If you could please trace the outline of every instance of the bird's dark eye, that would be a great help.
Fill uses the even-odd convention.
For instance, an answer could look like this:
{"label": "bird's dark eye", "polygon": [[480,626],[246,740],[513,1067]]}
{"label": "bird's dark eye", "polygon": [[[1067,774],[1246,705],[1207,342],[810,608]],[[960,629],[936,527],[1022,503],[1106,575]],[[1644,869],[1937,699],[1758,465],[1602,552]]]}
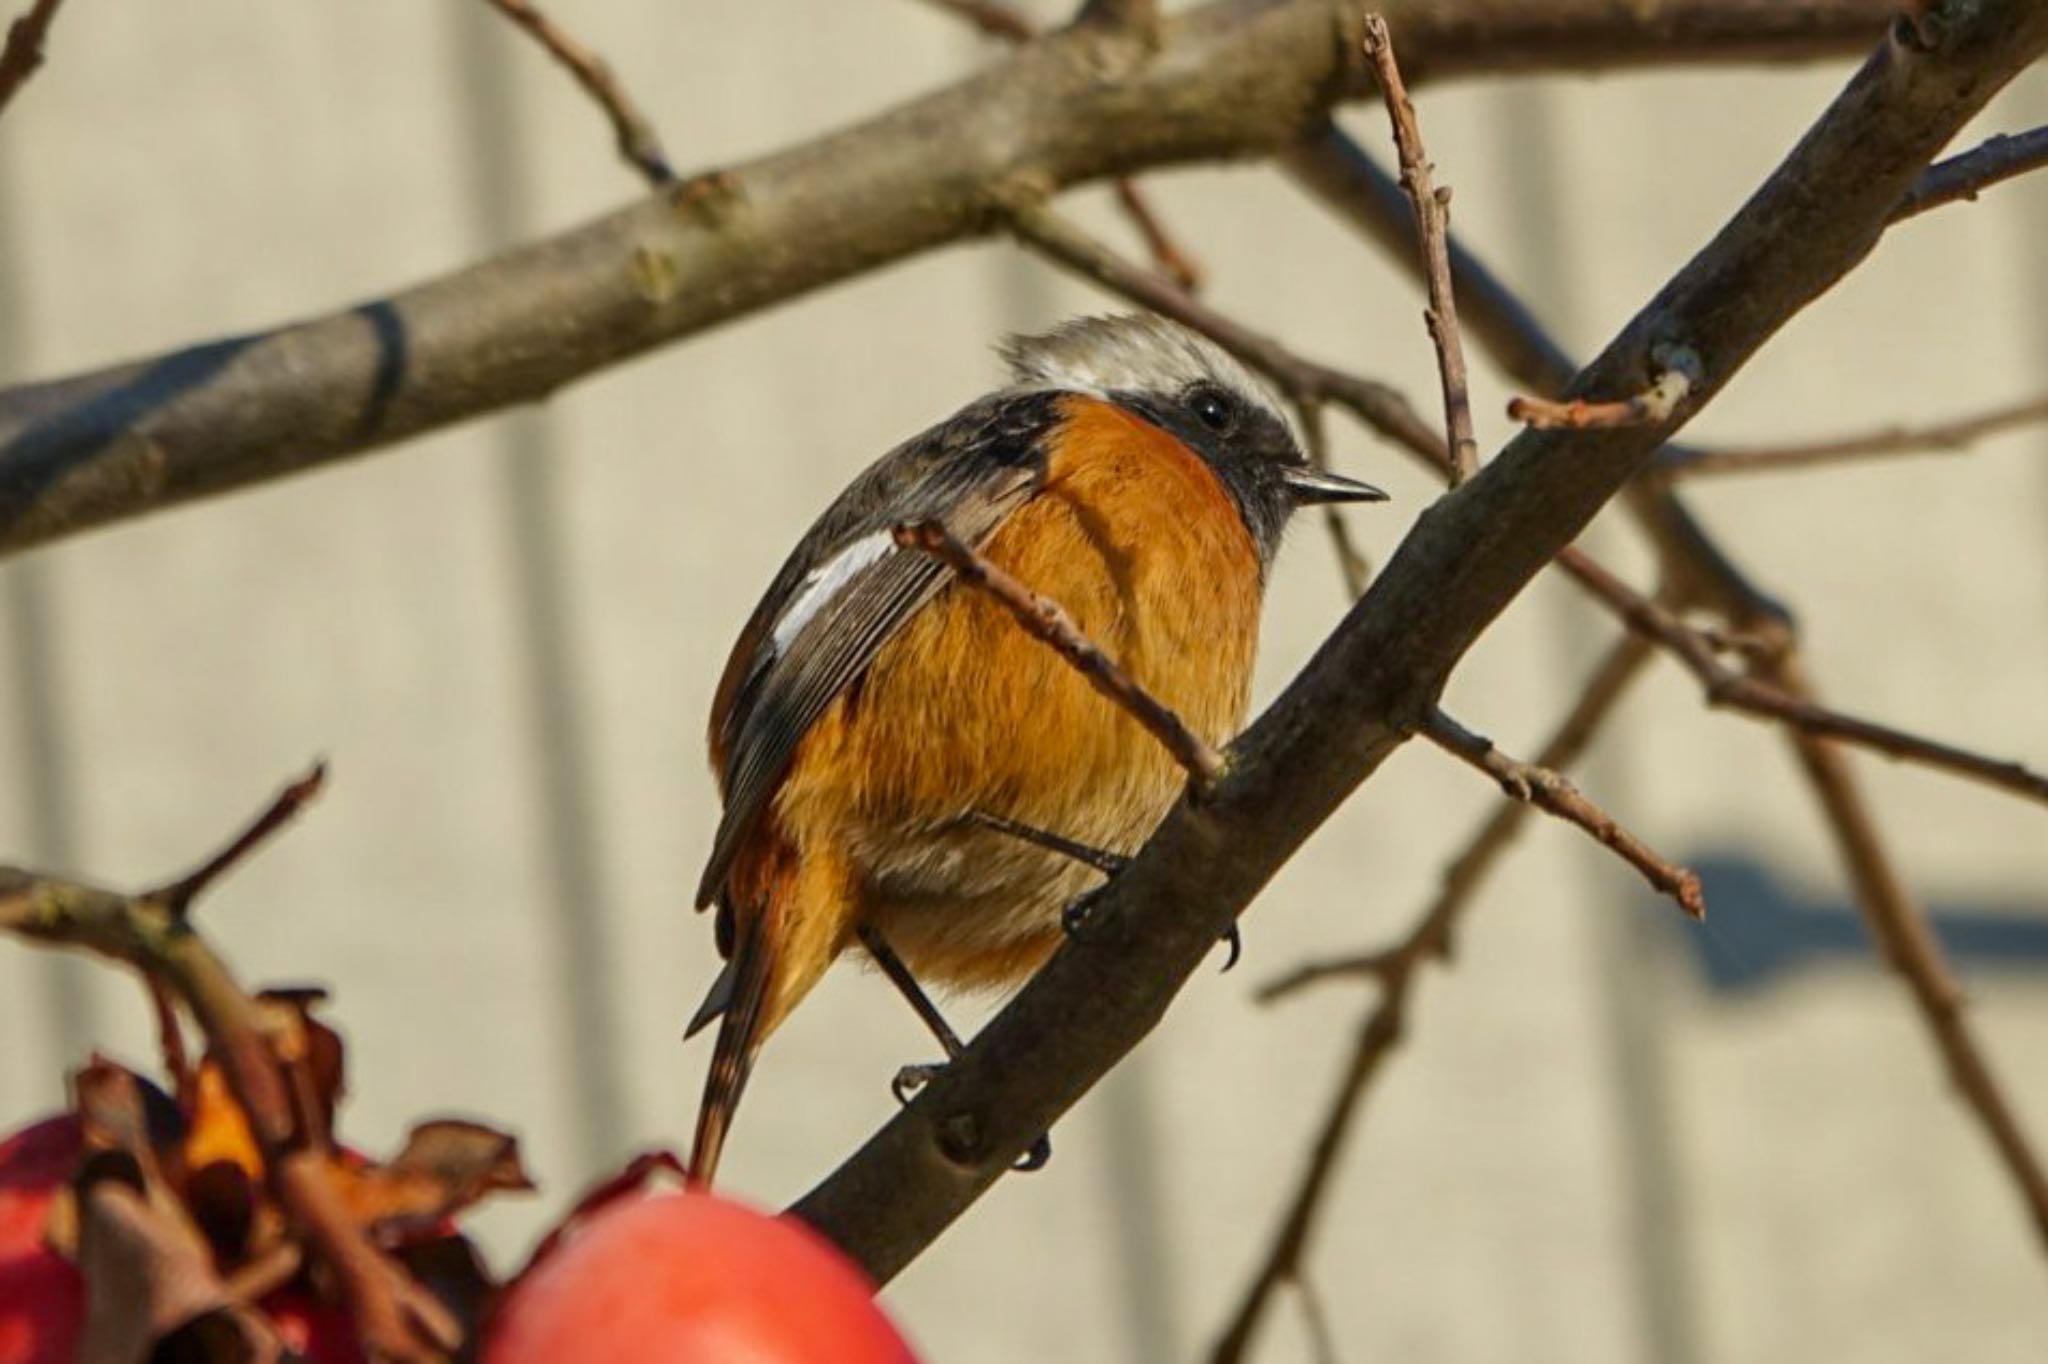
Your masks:
{"label": "bird's dark eye", "polygon": [[1228,432],[1235,424],[1238,416],[1238,406],[1229,394],[1212,385],[1200,385],[1191,390],[1184,401],[1190,412],[1210,430],[1220,433]]}

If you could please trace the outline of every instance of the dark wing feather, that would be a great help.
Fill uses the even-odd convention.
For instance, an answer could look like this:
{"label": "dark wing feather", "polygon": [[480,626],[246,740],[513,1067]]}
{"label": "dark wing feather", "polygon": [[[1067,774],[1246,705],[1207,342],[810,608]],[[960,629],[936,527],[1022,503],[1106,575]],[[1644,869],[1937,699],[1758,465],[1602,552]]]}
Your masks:
{"label": "dark wing feather", "polygon": [[736,852],[778,787],[799,742],[834,699],[864,672],[881,648],[950,579],[950,569],[918,551],[895,549],[854,573],[782,645],[775,642],[775,626],[814,572],[858,540],[901,524],[937,518],[969,545],[985,541],[1010,513],[1034,496],[1043,479],[1041,437],[1057,419],[1056,393],[1009,393],[984,399],[883,457],[842,493],[791,556],[748,622],[720,683],[711,723],[712,754],[719,771],[726,806],[698,892],[699,908],[718,898]]}

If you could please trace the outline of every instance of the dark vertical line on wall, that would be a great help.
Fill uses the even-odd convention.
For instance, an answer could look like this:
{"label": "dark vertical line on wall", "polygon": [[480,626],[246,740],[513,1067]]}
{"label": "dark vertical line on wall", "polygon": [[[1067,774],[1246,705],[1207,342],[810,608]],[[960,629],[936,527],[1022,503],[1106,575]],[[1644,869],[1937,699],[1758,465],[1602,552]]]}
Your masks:
{"label": "dark vertical line on wall", "polygon": [[[539,788],[532,806],[538,821],[535,836],[547,876],[552,958],[566,1022],[568,1070],[561,1089],[573,1113],[576,1160],[588,1171],[613,1162],[628,1145],[628,1102],[618,1013],[611,1007],[615,910],[597,842],[592,749],[584,724],[559,488],[556,473],[560,443],[543,412],[529,411],[498,418],[494,433],[502,457],[496,466],[520,650],[518,663],[529,710],[529,736]],[[481,4],[458,5],[454,35],[471,173],[471,199],[480,236],[493,248],[518,235],[529,196],[519,140],[508,28]]]}
{"label": "dark vertical line on wall", "polygon": [[[1102,1169],[1105,1186],[1100,1206],[1111,1221],[1109,1259],[1119,1276],[1125,1347],[1117,1357],[1135,1361],[1164,1361],[1188,1358],[1180,1336],[1178,1274],[1171,1220],[1172,1198],[1166,1184],[1163,1133],[1159,1110],[1156,1064],[1149,1053],[1140,1049],[1115,1068],[1099,1088],[1098,1108],[1105,1136]],[[1059,320],[1051,275],[1043,266],[1013,249],[995,255],[992,268],[998,290],[1000,328],[1005,331],[1033,331]]]}
{"label": "dark vertical line on wall", "polygon": [[[1642,1358],[1654,1364],[1698,1364],[1703,1356],[1689,1223],[1684,1214],[1684,1180],[1667,1072],[1670,1022],[1654,984],[1669,967],[1651,922],[1625,890],[1604,890],[1588,896],[1600,994],[1600,1028],[1607,1043],[1624,1188],[1625,1259],[1634,1277]],[[1514,211],[1518,271],[1535,307],[1562,331],[1576,293],[1573,272],[1584,265],[1560,211],[1560,188],[1570,183],[1562,151],[1554,91],[1525,82],[1498,95],[1499,132],[1508,170],[1505,189]],[[1572,674],[1564,685],[1578,686],[1577,670],[1599,645],[1600,635],[1575,601],[1560,614],[1557,631]],[[1596,752],[1589,766],[1589,781],[1610,808],[1629,808],[1627,763]],[[1579,853],[1589,886],[1634,888],[1625,878],[1614,877],[1608,855],[1583,845]],[[1620,745],[1610,742],[1604,751],[1612,756]]]}
{"label": "dark vertical line on wall", "polygon": [[[0,629],[16,699],[14,713],[3,721],[17,738],[7,748],[20,757],[9,765],[27,818],[23,844],[6,851],[26,864],[80,871],[77,801],[66,740],[71,727],[57,660],[60,626],[51,550],[14,559],[0,569]],[[81,1059],[94,1040],[99,1020],[94,1006],[92,966],[66,954],[38,952],[35,973],[52,1044],[66,1067]],[[0,374],[19,376],[27,369],[29,341],[16,286],[23,267],[14,247],[19,238],[9,220],[9,166],[0,158]]]}

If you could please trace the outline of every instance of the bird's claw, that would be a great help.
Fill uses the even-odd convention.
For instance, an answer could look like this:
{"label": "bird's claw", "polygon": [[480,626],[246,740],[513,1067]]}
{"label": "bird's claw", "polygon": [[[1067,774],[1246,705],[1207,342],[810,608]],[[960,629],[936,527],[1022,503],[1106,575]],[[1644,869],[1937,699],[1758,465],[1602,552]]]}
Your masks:
{"label": "bird's claw", "polygon": [[1225,974],[1238,964],[1242,954],[1242,938],[1237,924],[1234,921],[1222,936],[1221,941],[1226,942],[1229,949],[1227,958],[1221,969]]}
{"label": "bird's claw", "polygon": [[1024,1154],[1012,1166],[1013,1171],[1021,1173],[1030,1173],[1044,1168],[1050,1161],[1052,1152],[1048,1134],[1041,1134]]}
{"label": "bird's claw", "polygon": [[940,1075],[946,1068],[944,1064],[915,1064],[902,1066],[892,1078],[890,1087],[893,1095],[900,1105],[908,1105],[915,1093]]}
{"label": "bird's claw", "polygon": [[1101,892],[1100,887],[1083,893],[1067,903],[1062,909],[1061,922],[1063,931],[1069,939],[1080,940],[1087,927],[1089,919]]}

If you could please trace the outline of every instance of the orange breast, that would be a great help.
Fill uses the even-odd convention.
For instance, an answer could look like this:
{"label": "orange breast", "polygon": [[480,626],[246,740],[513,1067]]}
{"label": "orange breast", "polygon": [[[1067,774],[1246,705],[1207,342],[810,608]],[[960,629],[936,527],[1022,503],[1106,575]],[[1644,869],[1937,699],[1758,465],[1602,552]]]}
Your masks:
{"label": "orange breast", "polygon": [[[947,827],[970,808],[997,813],[1111,850],[1135,850],[1185,784],[1182,773],[1151,736],[982,593],[957,585],[946,589],[880,653],[861,682],[831,707],[805,739],[776,802],[777,823],[799,849],[830,845],[848,855],[866,886],[864,907],[915,969],[961,981],[1008,975],[1049,951],[1058,905],[1089,879],[1072,865],[998,835]],[[1248,700],[1262,587],[1258,553],[1229,495],[1206,463],[1170,435],[1106,402],[1074,396],[1053,446],[1045,490],[1006,522],[984,547],[988,556],[1034,589],[1059,601],[1096,643],[1204,737],[1220,745],[1241,725]]]}

